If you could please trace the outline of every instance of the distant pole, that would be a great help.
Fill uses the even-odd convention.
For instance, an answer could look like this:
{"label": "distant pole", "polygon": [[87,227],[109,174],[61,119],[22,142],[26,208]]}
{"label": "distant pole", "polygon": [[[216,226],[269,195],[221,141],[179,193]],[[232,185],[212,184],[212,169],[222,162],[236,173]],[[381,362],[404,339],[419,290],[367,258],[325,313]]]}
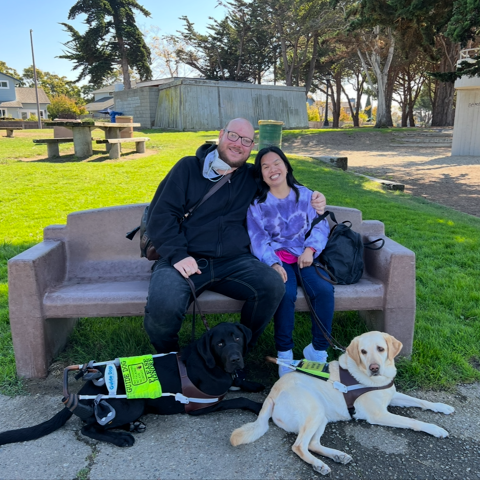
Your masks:
{"label": "distant pole", "polygon": [[32,34],[33,30],[31,28],[30,30],[31,47],[32,53],[33,70],[34,76],[34,81],[36,98],[37,110],[38,128],[42,130],[42,125],[40,113],[40,108],[39,103],[38,92],[37,79],[35,61],[34,56],[33,39]]}

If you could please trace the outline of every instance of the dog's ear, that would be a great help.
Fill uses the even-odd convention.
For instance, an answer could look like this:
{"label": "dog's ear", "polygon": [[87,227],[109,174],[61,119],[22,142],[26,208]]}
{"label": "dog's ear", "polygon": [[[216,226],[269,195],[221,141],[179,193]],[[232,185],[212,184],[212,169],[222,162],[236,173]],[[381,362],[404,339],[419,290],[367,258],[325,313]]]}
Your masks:
{"label": "dog's ear", "polygon": [[210,344],[212,335],[211,336],[211,331],[207,331],[197,342],[197,349],[201,357],[205,360],[206,364],[209,368],[214,368],[216,363],[215,364],[215,359],[212,353]]}
{"label": "dog's ear", "polygon": [[398,355],[401,350],[403,346],[402,342],[401,342],[394,337],[388,334],[384,333],[383,334],[383,335],[387,343],[388,349],[388,360],[392,360]]}
{"label": "dog's ear", "polygon": [[240,331],[244,338],[243,353],[245,356],[248,350],[248,346],[252,337],[252,333],[250,329],[242,324],[238,323],[234,325],[240,330]]}
{"label": "dog's ear", "polygon": [[360,357],[358,349],[358,345],[359,343],[358,338],[354,338],[346,349],[348,356],[352,358],[357,365],[360,365],[361,363]]}

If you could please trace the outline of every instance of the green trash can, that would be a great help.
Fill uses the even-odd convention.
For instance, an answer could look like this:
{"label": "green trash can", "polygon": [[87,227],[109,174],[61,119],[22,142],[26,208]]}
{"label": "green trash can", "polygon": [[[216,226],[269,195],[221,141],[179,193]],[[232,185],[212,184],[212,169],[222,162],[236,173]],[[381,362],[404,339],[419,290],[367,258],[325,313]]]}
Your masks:
{"label": "green trash can", "polygon": [[265,147],[274,146],[281,148],[282,134],[282,127],[285,123],[281,121],[271,120],[258,120],[259,130],[259,140],[258,151]]}

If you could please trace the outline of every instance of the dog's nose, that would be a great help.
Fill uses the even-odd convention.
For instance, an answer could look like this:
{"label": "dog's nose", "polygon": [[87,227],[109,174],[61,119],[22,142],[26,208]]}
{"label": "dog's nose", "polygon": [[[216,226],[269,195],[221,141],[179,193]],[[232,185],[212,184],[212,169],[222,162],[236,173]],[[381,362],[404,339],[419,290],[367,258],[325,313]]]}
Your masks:
{"label": "dog's nose", "polygon": [[378,373],[380,368],[378,364],[371,364],[369,367],[369,368],[371,372],[371,373],[376,374]]}
{"label": "dog's nose", "polygon": [[230,357],[230,361],[232,364],[236,364],[239,363],[241,358],[239,354],[235,354]]}

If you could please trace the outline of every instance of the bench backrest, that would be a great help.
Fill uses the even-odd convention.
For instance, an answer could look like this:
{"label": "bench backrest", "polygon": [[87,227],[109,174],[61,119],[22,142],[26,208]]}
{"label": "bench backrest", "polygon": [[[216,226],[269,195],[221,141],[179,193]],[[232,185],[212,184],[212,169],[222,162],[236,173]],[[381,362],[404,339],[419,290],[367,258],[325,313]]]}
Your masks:
{"label": "bench backrest", "polygon": [[[152,262],[140,257],[139,234],[131,241],[125,237],[126,233],[139,225],[146,204],[135,204],[76,212],[68,215],[66,225],[53,225],[44,229],[44,240],[62,240],[65,244],[67,259],[67,279],[86,279],[91,278],[120,279],[129,280],[141,278],[149,278]],[[361,212],[356,209],[328,206],[334,212],[338,222],[350,220],[355,231],[360,231],[362,222]]]}

